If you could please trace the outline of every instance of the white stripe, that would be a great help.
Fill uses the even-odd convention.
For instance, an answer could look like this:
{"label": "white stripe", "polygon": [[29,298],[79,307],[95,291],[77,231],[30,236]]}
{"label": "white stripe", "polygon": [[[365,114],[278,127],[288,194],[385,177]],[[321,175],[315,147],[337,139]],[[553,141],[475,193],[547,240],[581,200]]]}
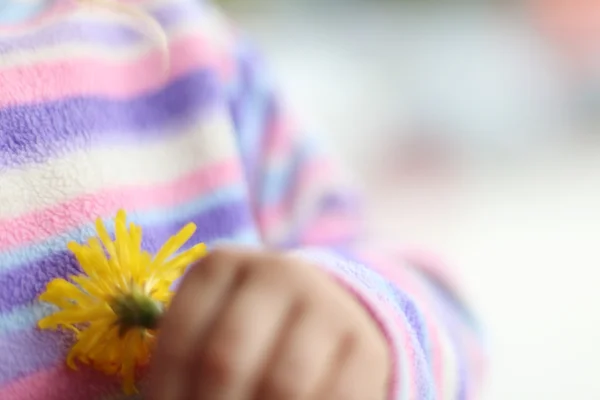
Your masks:
{"label": "white stripe", "polygon": [[[0,68],[12,68],[40,63],[50,63],[68,60],[97,60],[104,63],[121,64],[134,61],[159,49],[159,41],[155,37],[158,33],[151,36],[138,27],[141,36],[139,41],[135,43],[129,43],[125,46],[117,46],[110,44],[103,44],[95,43],[92,47],[88,41],[75,39],[75,40],[58,44],[52,44],[46,47],[38,47],[28,50],[19,49],[11,53],[3,54],[0,58]],[[174,42],[187,37],[200,35],[206,36],[197,21],[190,21],[185,24],[175,26],[167,33],[169,42]]]}
{"label": "white stripe", "polygon": [[[320,210],[319,203],[325,196],[339,191],[343,191],[351,186],[346,184],[344,179],[335,171],[331,171],[331,174],[322,174],[314,176],[307,180],[290,182],[276,182],[280,190],[287,190],[278,194],[280,200],[274,204],[265,204],[266,207],[271,208],[271,206],[288,208],[289,213],[285,215],[274,224],[266,234],[266,238],[273,243],[277,243],[282,240],[284,241],[298,233],[298,228],[307,222],[315,219]],[[296,192],[291,204],[286,203],[290,190]],[[304,165],[299,165],[300,170],[299,178],[304,180]],[[303,186],[297,187],[298,183]],[[289,187],[285,185],[289,183]]]}
{"label": "white stripe", "polygon": [[[56,14],[42,20],[23,29],[11,30],[0,32],[3,38],[18,37],[24,34],[34,34],[56,24],[63,23],[74,17],[79,18],[83,18],[89,22],[100,21],[115,22],[115,12],[102,6],[91,6],[78,3],[74,1],[71,8],[64,7],[64,4],[59,4]],[[190,5],[190,0],[144,0],[142,1],[130,1],[130,6],[152,13],[157,11],[168,4],[169,8],[187,4]]]}
{"label": "white stripe", "polygon": [[[0,338],[5,335],[24,330],[34,328],[37,322],[42,318],[48,315],[56,309],[52,305],[36,302],[31,305],[21,306],[4,314],[0,313]],[[233,234],[231,237],[220,239],[208,244],[211,248],[219,245],[256,246],[259,240],[256,233],[253,229],[246,228]]]}
{"label": "white stripe", "polygon": [[[235,183],[218,189],[179,205],[177,207],[161,206],[144,211],[130,212],[128,216],[128,221],[147,226],[162,226],[167,225],[173,221],[188,221],[194,216],[204,214],[224,203],[231,204],[235,203],[239,204],[246,200],[246,193],[243,186]],[[6,252],[0,252],[0,274],[8,273],[13,269],[23,265],[32,264],[47,257],[56,252],[65,251],[69,242],[73,241],[80,242],[86,238],[97,236],[95,221],[88,220],[82,224],[78,224],[67,230],[38,241],[30,242]],[[114,235],[114,219],[108,216],[103,220],[109,234]]]}
{"label": "white stripe", "polygon": [[94,193],[106,188],[129,186],[147,186],[164,183],[222,160],[230,159],[237,156],[237,148],[229,119],[224,112],[215,111],[175,137],[164,140],[151,141],[137,145],[110,146],[72,153],[64,157],[50,160],[43,164],[36,164],[22,168],[0,171],[0,220],[17,217],[33,210],[52,206],[78,197],[85,194]]}

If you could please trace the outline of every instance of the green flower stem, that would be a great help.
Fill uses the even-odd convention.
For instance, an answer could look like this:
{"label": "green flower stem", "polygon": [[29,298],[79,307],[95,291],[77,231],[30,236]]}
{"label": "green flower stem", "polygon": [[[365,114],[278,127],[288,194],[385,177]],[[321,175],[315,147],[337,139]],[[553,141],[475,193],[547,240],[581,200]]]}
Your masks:
{"label": "green flower stem", "polygon": [[139,328],[151,330],[156,329],[161,318],[165,310],[163,304],[155,300],[138,290],[132,290],[132,292],[115,298],[111,303],[111,306],[118,318],[117,322],[120,328],[120,334],[123,335],[132,328]]}

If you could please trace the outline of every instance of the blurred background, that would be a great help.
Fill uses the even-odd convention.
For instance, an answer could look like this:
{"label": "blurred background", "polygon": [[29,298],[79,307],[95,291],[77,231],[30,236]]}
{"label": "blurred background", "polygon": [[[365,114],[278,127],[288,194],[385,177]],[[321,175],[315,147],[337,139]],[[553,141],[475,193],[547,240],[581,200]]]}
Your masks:
{"label": "blurred background", "polygon": [[393,0],[222,0],[222,4],[244,30],[262,46],[293,106],[317,132],[322,132],[363,184],[371,202],[373,231],[398,240],[435,249],[454,264],[470,290],[469,294],[489,333],[493,360],[485,400],[527,399],[600,399],[596,364],[600,356],[600,314],[596,308],[600,299],[600,156],[600,0],[475,1]]}

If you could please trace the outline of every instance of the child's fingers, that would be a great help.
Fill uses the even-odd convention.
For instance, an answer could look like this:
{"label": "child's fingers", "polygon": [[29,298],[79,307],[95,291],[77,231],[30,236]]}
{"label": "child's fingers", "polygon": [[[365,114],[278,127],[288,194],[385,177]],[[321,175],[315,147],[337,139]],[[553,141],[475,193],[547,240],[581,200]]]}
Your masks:
{"label": "child's fingers", "polygon": [[320,310],[308,309],[300,316],[290,328],[289,333],[283,338],[265,372],[258,394],[253,400],[313,399],[317,392],[319,387],[323,386],[323,380],[329,375],[338,354],[339,342],[342,336],[340,331],[336,333],[335,324],[328,320]]}
{"label": "child's fingers", "polygon": [[294,295],[281,280],[278,272],[270,272],[264,268],[250,269],[242,284],[238,287],[211,330],[205,342],[199,343],[194,355],[194,364],[191,369],[196,375],[194,399],[217,400],[250,400],[278,337],[287,324],[287,320],[294,306]]}
{"label": "child's fingers", "polygon": [[365,336],[356,336],[348,343],[345,354],[340,358],[340,362],[336,367],[324,395],[319,398],[330,400],[380,400],[386,398],[388,378],[386,364],[383,360],[388,358],[385,347],[375,348],[365,340]]}
{"label": "child's fingers", "polygon": [[152,369],[153,377],[149,396],[154,400],[178,400],[184,398],[185,386],[191,350],[196,347],[196,343],[202,336],[206,334],[207,328],[218,313],[224,301],[235,282],[236,271],[235,266],[235,259],[209,256],[192,268],[185,277],[168,311],[161,322],[158,345],[154,355]]}

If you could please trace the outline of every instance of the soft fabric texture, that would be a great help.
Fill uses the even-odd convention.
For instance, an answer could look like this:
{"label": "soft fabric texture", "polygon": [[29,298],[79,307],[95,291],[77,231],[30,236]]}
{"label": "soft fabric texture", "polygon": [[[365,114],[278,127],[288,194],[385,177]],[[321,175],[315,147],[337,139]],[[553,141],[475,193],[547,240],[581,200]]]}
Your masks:
{"label": "soft fabric texture", "polygon": [[5,24],[18,23],[39,15],[44,11],[50,8],[54,0],[0,0],[0,24]]}
{"label": "soft fabric texture", "polygon": [[420,254],[378,246],[362,235],[359,201],[320,145],[287,115],[258,56],[212,7],[191,0],[127,2],[147,10],[162,26],[169,43],[168,51],[160,48],[158,35],[141,19],[97,7],[78,8],[67,2],[29,22],[0,27],[0,399],[5,400],[68,400],[125,399],[117,380],[83,367],[77,372],[64,367],[65,354],[72,340],[68,333],[37,330],[36,321],[53,310],[35,300],[51,279],[77,273],[80,269],[65,245],[70,240],[82,242],[95,233],[92,221],[97,217],[112,218],[121,207],[144,228],[144,247],[152,252],[187,222],[195,222],[199,228],[190,243],[233,243],[292,252],[326,270],[360,300],[385,332],[395,364],[389,399],[471,399],[477,396],[483,357],[479,330],[457,296],[458,288],[442,264]]}

